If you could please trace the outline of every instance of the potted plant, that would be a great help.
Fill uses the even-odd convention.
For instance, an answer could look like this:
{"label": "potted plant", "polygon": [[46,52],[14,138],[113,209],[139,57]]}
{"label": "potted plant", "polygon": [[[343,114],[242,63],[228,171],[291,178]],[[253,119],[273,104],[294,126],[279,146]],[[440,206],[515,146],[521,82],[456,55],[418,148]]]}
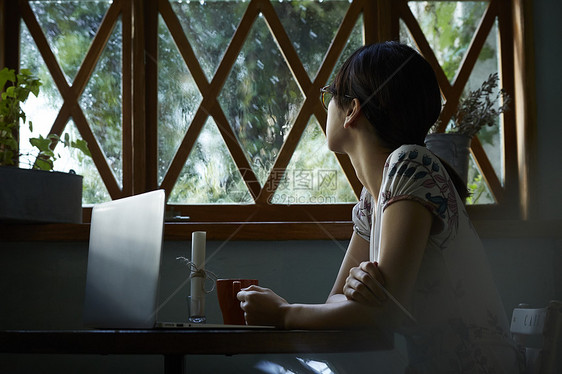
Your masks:
{"label": "potted plant", "polygon": [[447,162],[454,168],[466,184],[467,180],[471,139],[485,126],[496,126],[498,116],[508,109],[510,98],[504,89],[496,90],[499,78],[497,73],[493,73],[486,79],[478,89],[470,91],[465,97],[460,100],[457,110],[451,120],[451,125],[444,134],[435,132],[440,126],[439,120],[434,126],[430,134],[426,137],[425,141],[427,148]]}
{"label": "potted plant", "polygon": [[[71,171],[67,173],[53,171],[54,161],[59,157],[54,151],[55,145],[60,142],[65,146],[76,148],[90,155],[85,141],[71,141],[67,135],[63,140],[58,135],[50,134],[45,138],[41,136],[30,139],[30,144],[36,148],[35,161],[29,163],[30,169],[21,169],[18,165],[21,154],[17,135],[20,124],[26,124],[26,116],[21,107],[30,94],[38,95],[41,83],[29,70],[23,69],[17,74],[11,69],[5,68],[0,71],[0,185],[0,221],[9,222],[57,222],[82,223],[82,177]],[[30,131],[32,131],[32,121],[27,121]]]}

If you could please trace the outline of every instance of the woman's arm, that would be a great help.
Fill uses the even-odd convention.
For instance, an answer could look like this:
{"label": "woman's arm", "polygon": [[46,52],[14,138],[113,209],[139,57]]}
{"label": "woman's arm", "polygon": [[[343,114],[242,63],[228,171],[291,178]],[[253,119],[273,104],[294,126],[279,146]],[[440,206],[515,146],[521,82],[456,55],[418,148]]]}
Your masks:
{"label": "woman's arm", "polygon": [[256,286],[251,286],[239,292],[237,296],[241,303],[241,307],[244,311],[247,324],[252,325],[273,325],[280,328],[291,329],[355,328],[377,326],[379,321],[378,315],[381,311],[377,311],[375,308],[360,304],[352,300],[347,300],[322,304],[290,304],[282,298],[269,289]]}
{"label": "woman's arm", "polygon": [[[297,329],[346,328],[376,326],[390,328],[399,324],[405,315],[392,301],[388,300],[378,306],[371,306],[347,299],[343,294],[350,270],[368,258],[368,242],[354,234],[331,293],[326,304],[291,304],[270,290],[256,286],[252,286],[239,292],[238,296],[248,324],[261,325],[274,325],[282,328]],[[432,214],[418,202],[404,200],[392,204],[385,210],[382,226],[379,268],[384,278],[384,287],[407,307],[427,242],[432,222]],[[378,290],[373,289],[374,298]]]}
{"label": "woman's arm", "polygon": [[376,311],[373,305],[363,305],[353,300],[349,300],[343,293],[344,287],[349,277],[350,270],[358,266],[369,259],[369,243],[354,232],[343,260],[337,277],[326,304],[290,304],[271,290],[256,286],[252,286],[239,292],[238,296],[248,324],[261,325],[274,325],[282,328],[299,329],[344,328],[375,326],[380,318],[381,311]]}
{"label": "woman's arm", "polygon": [[[381,271],[384,281],[384,287],[402,304],[407,308],[410,303],[411,296],[427,243],[433,221],[433,217],[429,210],[419,203],[411,200],[402,200],[389,205],[384,211],[381,226],[381,237],[379,261],[377,269]],[[365,305],[371,305],[379,301],[375,295],[378,288],[377,283],[364,281],[370,279],[366,276],[371,270],[365,264],[361,264],[360,268],[353,269],[350,275],[357,282],[362,284],[363,289],[367,289],[372,292],[361,292],[358,298],[348,290],[354,284],[349,281],[346,286],[345,294],[350,298]],[[397,316],[392,323],[398,325],[405,315],[392,301],[387,301],[385,305],[391,310],[390,315]]]}
{"label": "woman's arm", "polygon": [[352,235],[349,245],[341,265],[337,276],[331,291],[326,302],[326,303],[343,301],[347,299],[344,294],[344,286],[352,268],[359,266],[360,263],[369,260],[369,242],[354,232]]}
{"label": "woman's arm", "polygon": [[[326,324],[341,327],[377,326],[389,328],[400,325],[406,316],[394,302],[385,298],[379,287],[380,282],[402,305],[408,308],[433,222],[433,216],[429,210],[421,204],[412,200],[402,200],[389,205],[382,214],[380,253],[378,266],[369,261],[369,243],[354,233],[331,293],[326,304],[320,305],[289,305],[284,316],[285,323],[292,328],[323,328]],[[361,297],[368,297],[368,301],[363,301]],[[377,278],[378,282],[372,280]],[[361,287],[356,284],[361,283]]]}

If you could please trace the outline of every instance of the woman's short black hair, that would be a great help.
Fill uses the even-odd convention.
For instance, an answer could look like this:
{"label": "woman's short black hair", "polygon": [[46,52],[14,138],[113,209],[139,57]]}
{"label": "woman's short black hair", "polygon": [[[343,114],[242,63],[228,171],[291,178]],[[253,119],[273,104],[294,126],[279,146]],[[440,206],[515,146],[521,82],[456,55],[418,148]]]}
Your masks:
{"label": "woman's short black hair", "polygon": [[[390,149],[395,149],[404,144],[413,144],[424,145],[425,137],[438,118],[441,110],[441,96],[435,73],[428,62],[417,51],[406,45],[398,42],[390,41],[362,47],[353,53],[342,66],[330,88],[339,107],[345,107],[354,97],[360,101],[362,113],[371,124],[385,146]],[[468,195],[466,185],[451,166],[441,160],[452,179],[458,193],[464,200]]]}
{"label": "woman's short black hair", "polygon": [[404,144],[416,144],[423,145],[426,134],[437,119],[441,110],[441,95],[434,71],[426,60],[417,51],[406,45],[398,42],[390,41],[365,46],[354,52],[344,64],[338,73],[331,88],[338,104],[341,108],[352,99],[345,96],[358,99],[361,104],[361,111],[372,125],[383,142],[392,149]]}

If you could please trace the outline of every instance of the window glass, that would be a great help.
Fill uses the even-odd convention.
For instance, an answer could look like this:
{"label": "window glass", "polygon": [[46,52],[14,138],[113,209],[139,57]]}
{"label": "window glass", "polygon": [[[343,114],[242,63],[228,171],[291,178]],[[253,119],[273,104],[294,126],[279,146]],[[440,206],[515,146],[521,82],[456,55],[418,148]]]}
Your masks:
{"label": "window glass", "polygon": [[174,156],[185,135],[201,102],[202,97],[188,69],[175,44],[163,19],[159,17],[158,46],[158,182],[161,183]]}
{"label": "window glass", "polygon": [[348,181],[335,156],[327,147],[326,138],[316,119],[311,119],[307,126],[288,166],[285,171],[280,170],[281,181],[270,203],[277,204],[330,204],[350,202],[356,202],[357,199]]}
{"label": "window glass", "polygon": [[79,104],[83,111],[93,132],[105,155],[106,160],[114,174],[119,185],[122,185],[123,170],[122,159],[122,40],[122,32],[121,21],[118,20],[90,78],[79,100]]}
{"label": "window glass", "polygon": [[[99,173],[91,157],[85,157],[83,153],[75,149],[56,147],[61,154],[61,158],[55,162],[55,170],[66,170],[73,169],[78,174],[83,176],[83,193],[82,200],[84,205],[88,206],[102,202],[111,201],[111,198]],[[62,136],[65,137],[67,133],[71,140],[79,139],[80,135],[73,120],[69,120]]]}
{"label": "window glass", "polygon": [[413,14],[417,20],[428,42],[436,56],[448,79],[453,80],[464,57],[481,19],[489,3],[482,1],[410,1],[408,4]]}
{"label": "window glass", "polygon": [[273,37],[263,17],[260,15],[256,20],[224,86],[218,98],[220,104],[259,182],[263,186],[270,172],[281,147],[287,136],[302,105],[304,98]]}
{"label": "window glass", "polygon": [[336,64],[327,83],[327,84],[333,82],[337,73],[340,69],[343,64],[351,54],[363,45],[364,45],[363,32],[363,17],[359,16],[358,20],[357,20],[345,47]]}
{"label": "window glass", "polygon": [[[472,90],[478,89],[484,81],[488,79],[489,75],[499,71],[498,27],[496,21],[490,32],[467,83],[464,89],[462,98],[464,97]],[[500,117],[496,117],[494,126],[485,126],[478,132],[477,136],[501,184],[504,185],[503,142],[503,123]],[[470,204],[491,204],[496,202],[481,172],[477,167],[473,158],[469,165],[469,181],[468,185],[472,196],[467,202]],[[498,95],[501,87],[501,80],[500,80],[491,97]],[[497,107],[502,104],[500,100],[495,106]]]}
{"label": "window glass", "polygon": [[[280,170],[273,171],[282,178],[276,192],[271,199],[271,203],[276,204],[328,204],[356,202],[357,199],[345,174],[335,156],[327,147],[326,138],[316,118],[311,118],[290,161],[286,171]],[[337,72],[345,60],[357,49],[363,45],[363,21],[360,15],[345,47],[336,64],[327,83],[332,82]]]}
{"label": "window glass", "polygon": [[209,118],[204,126],[170,195],[169,203],[180,204],[193,204],[252,203],[253,200],[236,166],[233,161],[213,119]]}
{"label": "window glass", "polygon": [[283,25],[309,76],[314,77],[318,70],[342,20],[350,4],[349,0],[315,1],[274,1],[273,5]]}
{"label": "window glass", "polygon": [[[408,4],[447,78],[454,84],[454,80],[482,18],[489,4],[487,1],[412,1]],[[491,30],[480,53],[461,97],[465,97],[469,91],[477,89],[488,76],[499,71],[499,34],[496,20]],[[477,135],[485,151],[488,158],[503,185],[503,148],[501,119],[497,118],[497,126],[483,128]],[[475,158],[471,157],[469,161],[468,187],[472,195],[467,200],[467,204],[490,204],[496,202],[484,177],[478,167]],[[417,49],[406,25],[401,20],[400,25],[400,36],[402,41]]]}
{"label": "window glass", "polygon": [[48,41],[55,56],[56,56],[66,78],[69,83],[73,81],[106,12],[111,4],[111,1],[94,1],[60,0],[58,1],[30,1],[29,3]]}
{"label": "window glass", "polygon": [[[118,22],[79,100],[80,105],[95,135],[118,182],[122,181],[121,78],[121,23]],[[111,4],[110,1],[75,1],[29,1],[30,5],[65,76],[68,83],[72,83],[98,29],[105,13]],[[29,143],[29,137],[47,136],[56,120],[64,101],[37,47],[24,22],[22,20],[20,39],[20,68],[26,68],[38,75],[43,84],[36,99],[32,94],[22,107],[29,121],[33,122],[33,132],[26,126],[20,126],[20,149],[24,157],[20,158],[20,164],[33,164],[36,153]],[[65,148],[59,143],[55,149],[58,158],[54,164],[54,170],[66,172],[72,169],[78,174],[83,175],[83,204],[87,205],[110,200],[107,190],[91,158],[83,156],[80,151]],[[73,141],[81,137],[71,117],[67,120],[62,136],[68,135]]]}
{"label": "window glass", "polygon": [[[271,175],[282,180],[270,202],[276,204],[316,204],[351,203],[357,199],[337,159],[327,148],[322,125],[314,115],[303,120],[307,125],[286,169],[274,170],[274,165],[306,98],[285,59],[264,15],[259,14],[248,27],[249,31],[216,99],[228,122],[238,143],[263,189],[275,187],[265,185]],[[158,114],[157,183],[162,183],[206,93],[199,90],[190,68],[200,66],[208,82],[212,81],[248,7],[249,1],[230,0],[200,1],[171,0],[170,4],[181,25],[183,33],[196,56],[196,61],[184,61],[175,41],[162,17],[158,16],[158,56],[146,56],[158,59],[158,83],[156,99]],[[120,189],[124,184],[123,116],[131,117],[131,113],[123,113],[123,28],[122,11],[83,90],[76,99],[103,154],[103,161],[107,163]],[[169,202],[176,204],[252,204],[253,200],[212,115],[205,113],[199,133],[189,134],[193,146],[170,194]],[[28,1],[67,82],[72,85],[107,11],[113,5],[111,0]],[[408,5],[452,85],[488,5],[489,1],[409,1]],[[311,80],[315,78],[350,6],[359,5],[350,0],[325,0],[275,1],[271,4]],[[60,118],[64,100],[24,22],[22,20],[20,68],[29,69],[40,77],[43,83],[39,97],[31,96],[23,108],[33,125],[33,132],[26,125],[20,128],[21,163],[34,163],[28,138],[48,134],[55,123],[64,126],[63,134],[75,139],[81,138],[77,125],[83,124],[74,117]],[[61,158],[55,164],[55,170],[73,169],[84,177],[84,205],[111,200],[93,160],[59,145],[56,149]],[[489,74],[499,71],[499,36],[496,20],[462,94],[477,88]],[[478,137],[501,184],[505,182],[503,124],[499,117],[497,126],[482,129]],[[468,184],[473,194],[468,202],[474,204],[497,203],[475,159],[471,157]],[[344,48],[326,84],[330,83],[344,60],[363,43],[363,15],[360,15]],[[415,47],[406,25],[400,20],[400,39]]]}
{"label": "window glass", "polygon": [[205,73],[209,81],[211,80],[243,15],[248,5],[248,2],[233,1],[226,1],[172,1],[171,4],[198,59],[198,62]]}
{"label": "window glass", "polygon": [[[21,25],[20,44],[20,69],[28,69],[40,78],[42,83],[38,97],[31,94],[21,108],[26,115],[27,121],[33,124],[31,132],[28,125],[20,126],[20,151],[21,155],[19,161],[22,167],[32,166],[35,160],[36,153],[29,142],[29,138],[41,136],[45,137],[48,135],[62,105],[63,101],[61,96],[36,45],[36,44],[23,21]],[[67,171],[69,170],[63,169],[59,171]]]}

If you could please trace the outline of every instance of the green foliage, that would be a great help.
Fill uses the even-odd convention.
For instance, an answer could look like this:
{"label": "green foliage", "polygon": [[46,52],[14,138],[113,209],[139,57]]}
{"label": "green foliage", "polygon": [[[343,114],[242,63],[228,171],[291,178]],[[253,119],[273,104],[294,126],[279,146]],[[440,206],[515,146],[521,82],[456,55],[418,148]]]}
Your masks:
{"label": "green foliage", "polygon": [[[79,103],[109,163],[119,180],[122,173],[121,157],[122,153],[121,104],[122,50],[121,27],[119,20],[84,90],[79,98]],[[63,2],[31,2],[30,4],[66,78],[67,82],[72,83],[78,71],[107,10],[112,3],[108,1],[67,1]],[[54,168],[71,168],[84,177],[83,201],[88,204],[106,201],[110,199],[92,160],[88,155],[86,143],[82,140],[71,119],[60,138],[69,137],[70,143],[65,144],[64,139],[52,141],[51,149],[57,144],[61,148],[59,156],[54,164]],[[41,127],[36,125],[34,136],[38,137],[42,135],[48,139],[47,128],[53,122],[45,123],[46,118],[54,118],[63,104],[63,99],[27,28],[22,23],[21,44],[21,65],[28,66],[37,72],[43,83],[42,90],[37,105],[42,120]]]}
{"label": "green foliage", "polygon": [[[0,90],[4,91],[1,95],[0,108],[0,165],[14,165],[16,156],[21,156],[17,139],[14,135],[19,127],[20,123],[26,124],[26,116],[20,105],[26,101],[30,93],[37,97],[42,84],[40,80],[27,69],[21,69],[20,73],[16,75],[13,69],[5,68],[0,71]],[[54,161],[59,157],[54,151],[55,145],[59,142],[68,147],[72,147],[80,150],[86,155],[91,156],[85,141],[81,140],[71,141],[68,134],[63,140],[57,134],[50,134],[45,137],[41,136],[28,139],[30,144],[35,147],[38,151],[35,162],[31,165],[33,169],[48,170],[53,170]],[[31,121],[27,121],[31,132],[33,130]],[[4,87],[7,82],[12,83],[4,90]]]}
{"label": "green foliage", "polygon": [[[429,1],[427,2],[408,2],[417,19],[428,41],[440,62],[444,72],[450,81],[454,78],[474,35],[477,29],[480,20],[489,2],[481,1],[462,2],[454,1]],[[485,45],[480,58],[484,59],[492,57],[496,51]]]}
{"label": "green foliage", "polygon": [[467,186],[469,191],[469,195],[466,200],[466,204],[470,205],[477,204],[484,204],[493,203],[494,201],[490,192],[487,187],[482,175],[471,165],[469,167],[469,175],[473,175],[472,179]]}
{"label": "green foliage", "polygon": [[35,169],[48,170],[52,170],[54,166],[54,162],[61,156],[53,151],[57,143],[61,143],[66,147],[74,148],[80,151],[85,155],[91,157],[91,154],[85,141],[80,139],[75,140],[71,140],[69,134],[67,133],[64,138],[60,138],[57,134],[50,134],[45,138],[41,135],[38,137],[30,139],[30,143],[39,150],[33,168]]}
{"label": "green foliage", "polygon": [[[23,69],[16,75],[14,69],[4,68],[0,71],[0,91],[2,92],[0,103],[0,165],[14,165],[16,157],[19,155],[19,144],[16,136],[21,119],[22,124],[26,124],[26,116],[20,106],[20,104],[25,102],[32,92],[37,97],[41,84],[40,80],[27,69]],[[32,122],[28,121],[29,127],[32,128]]]}

